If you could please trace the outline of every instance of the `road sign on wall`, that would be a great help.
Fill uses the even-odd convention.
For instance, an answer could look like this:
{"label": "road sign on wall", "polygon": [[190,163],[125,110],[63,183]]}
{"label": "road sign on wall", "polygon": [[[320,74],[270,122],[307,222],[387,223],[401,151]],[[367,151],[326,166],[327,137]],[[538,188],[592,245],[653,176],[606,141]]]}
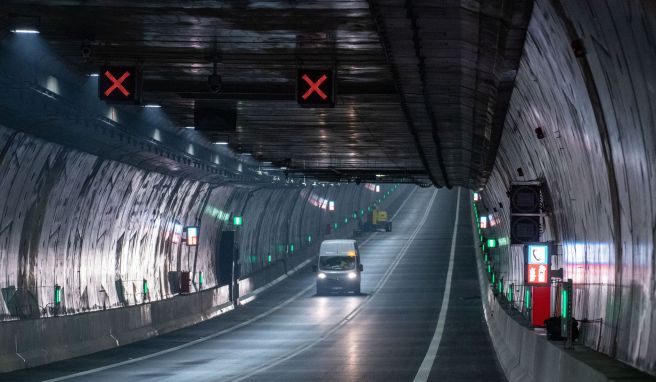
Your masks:
{"label": "road sign on wall", "polygon": [[180,222],[175,221],[173,225],[173,229],[171,237],[171,241],[173,244],[177,244],[181,242],[181,240],[183,232],[183,226]]}
{"label": "road sign on wall", "polygon": [[297,69],[297,76],[296,93],[298,105],[312,107],[334,107],[334,73],[332,69],[319,70],[317,69]]}
{"label": "road sign on wall", "polygon": [[530,285],[548,285],[550,281],[550,248],[548,243],[532,243],[524,245],[525,259],[524,265],[525,267],[525,284]]}
{"label": "road sign on wall", "polygon": [[138,103],[140,94],[140,76],[135,66],[107,66],[100,68],[98,80],[98,94],[100,99],[108,103]]}
{"label": "road sign on wall", "polygon": [[196,226],[188,226],[190,227],[185,227],[185,239],[187,246],[197,246],[198,244],[199,228]]}

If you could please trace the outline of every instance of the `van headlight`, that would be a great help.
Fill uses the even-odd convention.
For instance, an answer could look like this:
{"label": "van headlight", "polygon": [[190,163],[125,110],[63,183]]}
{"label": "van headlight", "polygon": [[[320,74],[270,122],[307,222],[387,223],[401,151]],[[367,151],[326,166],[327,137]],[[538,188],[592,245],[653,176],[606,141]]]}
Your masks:
{"label": "van headlight", "polygon": [[318,273],[318,278],[320,279],[324,279],[326,278],[326,274],[324,273]]}
{"label": "van headlight", "polygon": [[357,274],[354,272],[349,272],[348,274],[348,278],[350,279],[354,279],[357,278]]}

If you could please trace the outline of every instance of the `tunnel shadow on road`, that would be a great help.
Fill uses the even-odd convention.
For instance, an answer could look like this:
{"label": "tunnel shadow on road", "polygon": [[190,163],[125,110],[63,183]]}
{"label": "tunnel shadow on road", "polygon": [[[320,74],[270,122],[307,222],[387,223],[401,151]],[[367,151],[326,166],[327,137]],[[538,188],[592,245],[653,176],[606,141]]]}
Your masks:
{"label": "tunnel shadow on road", "polygon": [[339,292],[332,292],[334,293],[320,294],[316,294],[312,295],[312,298],[325,297],[353,297],[364,298],[368,297],[371,293],[360,293],[358,294],[346,292],[347,293]]}

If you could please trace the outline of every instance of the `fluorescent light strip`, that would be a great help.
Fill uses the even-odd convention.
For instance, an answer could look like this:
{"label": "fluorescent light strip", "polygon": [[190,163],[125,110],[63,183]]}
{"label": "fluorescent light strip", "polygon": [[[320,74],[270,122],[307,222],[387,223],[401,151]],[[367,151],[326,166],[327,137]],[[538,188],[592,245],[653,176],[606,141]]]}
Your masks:
{"label": "fluorescent light strip", "polygon": [[13,33],[24,34],[37,34],[41,33],[37,30],[31,29],[16,29],[12,30]]}

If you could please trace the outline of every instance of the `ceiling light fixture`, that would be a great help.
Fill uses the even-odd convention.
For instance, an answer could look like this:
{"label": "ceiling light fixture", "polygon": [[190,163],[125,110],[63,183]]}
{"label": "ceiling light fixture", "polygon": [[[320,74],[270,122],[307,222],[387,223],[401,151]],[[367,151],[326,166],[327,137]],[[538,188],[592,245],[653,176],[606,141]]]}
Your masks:
{"label": "ceiling light fixture", "polygon": [[37,30],[35,29],[16,29],[12,30],[13,33],[22,34],[37,34],[41,33]]}
{"label": "ceiling light fixture", "polygon": [[142,106],[145,108],[161,108],[162,106],[158,104],[146,104]]}

